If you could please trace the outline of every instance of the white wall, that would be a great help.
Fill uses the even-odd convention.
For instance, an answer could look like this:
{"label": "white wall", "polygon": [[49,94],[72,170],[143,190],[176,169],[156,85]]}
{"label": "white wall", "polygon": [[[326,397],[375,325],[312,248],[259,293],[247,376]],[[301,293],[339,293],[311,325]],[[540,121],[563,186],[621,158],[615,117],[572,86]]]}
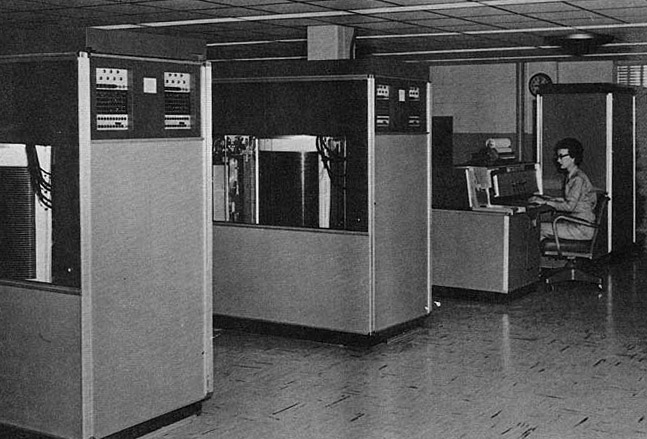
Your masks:
{"label": "white wall", "polygon": [[[554,83],[610,83],[614,82],[614,76],[613,74],[614,66],[612,61],[588,61],[586,62],[552,62],[530,63],[526,64],[526,71],[525,84],[535,74],[541,72],[548,74],[552,79]],[[524,129],[526,133],[533,133],[533,102],[534,98],[528,91],[526,86],[525,102],[525,122]]]}
{"label": "white wall", "polygon": [[463,133],[486,132],[514,132],[516,116],[515,74],[516,68],[515,64],[498,64],[494,65],[469,65],[432,67],[430,75],[434,93],[433,116],[454,116],[454,131]]}
{"label": "white wall", "polygon": [[[465,160],[482,145],[482,138],[490,134],[509,133],[515,136],[517,129],[517,65],[513,63],[499,64],[449,65],[430,67],[430,75],[434,93],[433,116],[453,116],[454,142],[454,157],[455,163]],[[541,62],[525,64],[524,93],[523,125],[526,135],[522,141],[524,145],[523,159],[531,159],[534,121],[534,98],[528,90],[527,83],[531,76],[539,72],[547,73],[555,83],[594,83],[603,82],[610,83],[614,81],[614,65],[612,61],[569,61],[565,62]]]}

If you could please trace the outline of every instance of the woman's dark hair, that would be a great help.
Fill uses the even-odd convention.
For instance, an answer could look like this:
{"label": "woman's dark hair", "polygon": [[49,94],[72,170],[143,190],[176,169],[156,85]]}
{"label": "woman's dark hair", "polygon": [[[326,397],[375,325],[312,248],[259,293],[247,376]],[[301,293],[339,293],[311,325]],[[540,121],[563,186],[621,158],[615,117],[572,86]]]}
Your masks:
{"label": "woman's dark hair", "polygon": [[555,153],[561,149],[566,149],[569,151],[569,155],[575,160],[575,164],[579,166],[583,159],[583,147],[581,143],[577,139],[573,138],[564,138],[557,142],[554,148]]}

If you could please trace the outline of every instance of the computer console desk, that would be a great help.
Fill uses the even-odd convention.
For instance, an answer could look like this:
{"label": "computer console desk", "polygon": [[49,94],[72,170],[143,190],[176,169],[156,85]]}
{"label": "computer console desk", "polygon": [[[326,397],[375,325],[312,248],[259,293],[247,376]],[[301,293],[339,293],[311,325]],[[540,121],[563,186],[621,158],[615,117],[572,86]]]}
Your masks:
{"label": "computer console desk", "polygon": [[485,210],[455,210],[433,209],[432,214],[432,277],[434,286],[438,286],[507,294],[540,280],[540,258],[538,229],[529,213],[513,213],[495,209]]}

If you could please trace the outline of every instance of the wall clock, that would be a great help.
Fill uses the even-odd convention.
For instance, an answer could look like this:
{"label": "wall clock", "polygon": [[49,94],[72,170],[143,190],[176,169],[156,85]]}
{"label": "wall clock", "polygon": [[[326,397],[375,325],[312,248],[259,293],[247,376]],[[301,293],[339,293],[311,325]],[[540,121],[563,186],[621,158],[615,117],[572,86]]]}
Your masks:
{"label": "wall clock", "polygon": [[550,76],[544,73],[536,73],[529,79],[528,83],[528,87],[530,92],[533,96],[537,96],[539,87],[544,84],[551,84],[552,80]]}

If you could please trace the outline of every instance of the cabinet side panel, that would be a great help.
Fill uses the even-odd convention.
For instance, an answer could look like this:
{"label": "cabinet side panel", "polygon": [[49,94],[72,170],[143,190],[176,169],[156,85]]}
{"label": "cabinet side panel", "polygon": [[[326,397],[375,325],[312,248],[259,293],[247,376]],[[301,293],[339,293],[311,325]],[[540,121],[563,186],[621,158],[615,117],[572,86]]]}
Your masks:
{"label": "cabinet side panel", "polygon": [[544,190],[548,192],[561,192],[563,179],[554,160],[554,146],[561,139],[567,137],[573,137],[579,140],[584,148],[584,156],[581,166],[582,170],[589,176],[594,186],[604,190],[607,186],[606,164],[607,158],[606,131],[607,127],[606,116],[606,98],[604,94],[550,94],[543,97],[543,170],[542,168]]}
{"label": "cabinet side panel", "polygon": [[369,333],[369,260],[368,236],[364,235],[270,228],[242,227],[215,224],[213,233],[214,293],[213,306],[214,314],[362,334]]}
{"label": "cabinet side panel", "polygon": [[496,213],[486,213],[466,211],[455,211],[434,209],[432,215],[432,226],[433,284],[438,286],[497,292],[505,292],[504,277],[507,271],[505,253],[506,242],[505,237],[505,215]]}
{"label": "cabinet side panel", "polygon": [[93,359],[93,397],[95,409],[95,435],[100,438],[201,400],[205,397],[203,332],[205,303],[203,286],[206,243],[203,202],[207,188],[203,180],[203,142],[199,139],[161,139],[157,140],[132,140],[94,141],[91,146],[91,231],[92,235],[91,272]]}
{"label": "cabinet side panel", "polygon": [[612,241],[614,249],[628,249],[634,241],[635,221],[634,210],[635,184],[634,144],[633,127],[633,95],[615,95],[613,106],[613,130],[612,171],[613,187],[612,202],[613,206],[612,215]]}
{"label": "cabinet side panel", "polygon": [[428,243],[428,205],[431,196],[427,193],[428,184],[427,153],[428,146],[426,133],[418,135],[376,135],[375,208],[375,300],[376,330],[380,330],[412,320],[425,314],[428,301],[427,269]]}
{"label": "cabinet side panel", "polygon": [[81,438],[81,369],[80,296],[0,285],[0,422],[59,437]]}
{"label": "cabinet side panel", "polygon": [[509,249],[509,259],[507,263],[509,276],[509,291],[529,285],[539,280],[540,270],[540,255],[538,229],[533,224],[529,216],[522,214],[510,216]]}

